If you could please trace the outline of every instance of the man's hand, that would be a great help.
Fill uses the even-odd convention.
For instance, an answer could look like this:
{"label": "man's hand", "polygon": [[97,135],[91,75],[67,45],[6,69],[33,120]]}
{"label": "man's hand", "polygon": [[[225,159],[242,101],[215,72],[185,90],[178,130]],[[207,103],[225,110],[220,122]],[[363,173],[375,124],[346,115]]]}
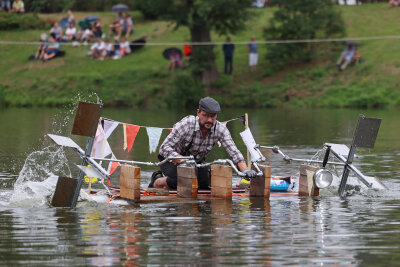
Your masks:
{"label": "man's hand", "polygon": [[242,171],[245,175],[246,178],[255,178],[257,176],[257,172],[253,170],[247,169],[243,169]]}

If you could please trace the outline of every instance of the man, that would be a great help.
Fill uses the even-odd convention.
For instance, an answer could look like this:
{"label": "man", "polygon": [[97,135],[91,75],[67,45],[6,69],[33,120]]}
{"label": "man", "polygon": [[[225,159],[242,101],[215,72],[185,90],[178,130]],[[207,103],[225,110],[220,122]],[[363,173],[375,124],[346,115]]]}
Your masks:
{"label": "man", "polygon": [[55,39],[53,35],[51,35],[50,38],[50,42],[47,46],[45,50],[44,49],[43,54],[41,58],[46,61],[55,57],[60,51],[60,45]]}
{"label": "man", "polygon": [[224,73],[228,75],[231,75],[233,70],[233,61],[234,47],[235,49],[234,44],[231,43],[231,40],[229,36],[226,39],[226,43],[223,44],[224,60]]}
{"label": "man", "polygon": [[251,36],[251,41],[248,45],[249,55],[249,61],[250,71],[252,72],[256,71],[256,69],[258,62],[258,46],[254,36],[252,38]]}
{"label": "man", "polygon": [[12,6],[11,12],[18,13],[19,13],[23,14],[25,10],[24,9],[24,2],[21,0],[15,0]]}
{"label": "man", "polygon": [[[219,141],[237,166],[239,170],[245,174],[247,178],[255,178],[256,172],[248,169],[244,158],[233,141],[229,131],[225,125],[216,120],[217,114],[221,111],[219,103],[212,98],[207,97],[200,100],[197,112],[197,116],[189,116],[185,117],[175,125],[172,131],[164,141],[160,148],[158,159],[161,161],[170,156],[175,157],[193,155],[197,163],[201,163],[205,161],[205,157],[212,149],[215,144]],[[181,160],[175,160],[172,162],[168,162],[160,166],[162,172],[157,172],[153,173],[149,187],[173,189],[177,189],[177,164]],[[210,167],[198,168],[198,185],[200,189],[208,189],[210,184]]]}

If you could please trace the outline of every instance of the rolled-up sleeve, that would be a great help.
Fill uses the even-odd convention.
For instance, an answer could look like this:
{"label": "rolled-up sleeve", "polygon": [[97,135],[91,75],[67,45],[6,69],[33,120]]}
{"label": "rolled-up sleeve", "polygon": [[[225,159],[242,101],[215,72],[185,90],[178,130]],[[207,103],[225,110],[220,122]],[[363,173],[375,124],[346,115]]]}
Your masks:
{"label": "rolled-up sleeve", "polygon": [[187,123],[187,118],[182,119],[182,120],[175,124],[172,131],[167,137],[162,144],[159,151],[159,154],[165,158],[169,157],[173,157],[177,156],[181,153],[179,149],[180,148],[180,144],[179,144],[183,139],[185,135],[188,130]]}
{"label": "rolled-up sleeve", "polygon": [[245,160],[242,154],[237,148],[231,136],[229,131],[226,127],[225,125],[221,124],[218,126],[221,127],[220,135],[220,141],[222,145],[225,149],[231,158],[234,163],[237,164],[240,162],[245,162]]}

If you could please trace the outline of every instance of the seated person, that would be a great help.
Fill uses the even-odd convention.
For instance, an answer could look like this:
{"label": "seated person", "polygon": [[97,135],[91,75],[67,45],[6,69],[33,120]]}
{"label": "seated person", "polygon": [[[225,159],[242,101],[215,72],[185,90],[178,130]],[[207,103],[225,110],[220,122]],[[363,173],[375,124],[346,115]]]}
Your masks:
{"label": "seated person", "polygon": [[83,33],[81,37],[81,41],[84,41],[84,44],[86,44],[93,41],[95,37],[93,32],[90,28],[89,26],[88,26]]}
{"label": "seated person", "polygon": [[123,23],[122,34],[125,35],[126,38],[128,38],[130,34],[132,34],[134,30],[133,29],[133,21],[129,13],[126,13],[125,17],[124,15]]}
{"label": "seated person", "polygon": [[121,58],[123,56],[129,55],[131,52],[130,45],[128,41],[127,41],[125,37],[123,37],[120,44],[120,54]]}
{"label": "seated person", "polygon": [[91,58],[93,59],[97,58],[101,60],[102,60],[105,58],[106,52],[106,48],[105,44],[101,38],[98,38],[96,43],[94,43],[91,47]]}
{"label": "seated person", "polygon": [[62,29],[59,25],[58,22],[54,22],[53,26],[50,30],[50,34],[53,35],[56,40],[62,40]]}
{"label": "seated person", "polygon": [[102,26],[101,21],[100,19],[96,21],[93,26],[94,26],[94,30],[92,27],[92,31],[94,32],[95,38],[101,38],[103,33],[102,30]]}
{"label": "seated person", "polygon": [[52,34],[50,37],[50,42],[45,49],[43,54],[42,57],[43,60],[48,60],[55,57],[60,51],[60,45],[56,40]]}
{"label": "seated person", "polygon": [[122,24],[121,24],[119,19],[117,18],[115,18],[113,23],[109,25],[109,34],[114,33],[114,35],[117,35],[118,37],[119,38],[122,32]]}
{"label": "seated person", "polygon": [[355,53],[355,51],[352,45],[348,45],[348,47],[342,52],[340,57],[337,62],[336,65],[340,71],[343,71],[352,61],[352,59]]}
{"label": "seated person", "polygon": [[396,7],[400,5],[400,0],[389,0],[389,7]]}
{"label": "seated person", "polygon": [[170,61],[168,66],[168,70],[172,71],[177,67],[182,67],[183,65],[182,61],[181,60],[180,55],[174,50],[173,50],[170,57]]}
{"label": "seated person", "polygon": [[66,41],[70,41],[75,40],[76,36],[76,29],[72,23],[70,23],[68,28],[66,29],[65,34],[64,40]]}
{"label": "seated person", "polygon": [[15,13],[19,13],[23,14],[25,10],[24,9],[24,2],[21,0],[15,0],[12,5],[12,7],[10,11],[11,12]]}
{"label": "seated person", "polygon": [[106,58],[111,58],[114,56],[114,52],[113,43],[112,45],[107,37],[105,40],[105,41]]}
{"label": "seated person", "polygon": [[113,49],[113,53],[112,51],[113,57],[115,59],[119,59],[120,57],[120,50],[121,44],[120,46],[119,39],[116,37],[114,37],[114,41],[112,49]]}
{"label": "seated person", "polygon": [[35,54],[35,59],[40,59],[42,55],[44,55],[46,47],[46,44],[45,43],[41,38],[40,41],[39,45]]}

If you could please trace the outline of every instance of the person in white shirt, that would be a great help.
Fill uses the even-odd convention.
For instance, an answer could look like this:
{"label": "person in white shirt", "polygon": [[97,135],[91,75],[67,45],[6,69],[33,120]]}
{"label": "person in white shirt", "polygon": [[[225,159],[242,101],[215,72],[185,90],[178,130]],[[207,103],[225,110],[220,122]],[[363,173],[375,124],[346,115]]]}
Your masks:
{"label": "person in white shirt", "polygon": [[75,40],[76,36],[76,29],[72,23],[71,23],[67,29],[66,28],[65,34],[66,34],[64,39],[67,41],[70,41]]}
{"label": "person in white shirt", "polygon": [[130,45],[128,41],[127,41],[125,37],[124,36],[121,40],[120,47],[120,55],[121,57],[125,55],[129,55],[131,52]]}
{"label": "person in white shirt", "polygon": [[91,58],[93,59],[97,58],[103,61],[106,54],[106,46],[102,39],[100,38],[99,38],[96,43],[94,43],[91,47]]}
{"label": "person in white shirt", "polygon": [[114,55],[114,51],[113,44],[109,42],[109,40],[107,37],[105,40],[105,44],[106,58],[112,58]]}
{"label": "person in white shirt", "polygon": [[84,32],[81,38],[82,42],[83,40],[85,45],[89,42],[94,39],[94,34],[90,28],[91,27],[87,27]]}

